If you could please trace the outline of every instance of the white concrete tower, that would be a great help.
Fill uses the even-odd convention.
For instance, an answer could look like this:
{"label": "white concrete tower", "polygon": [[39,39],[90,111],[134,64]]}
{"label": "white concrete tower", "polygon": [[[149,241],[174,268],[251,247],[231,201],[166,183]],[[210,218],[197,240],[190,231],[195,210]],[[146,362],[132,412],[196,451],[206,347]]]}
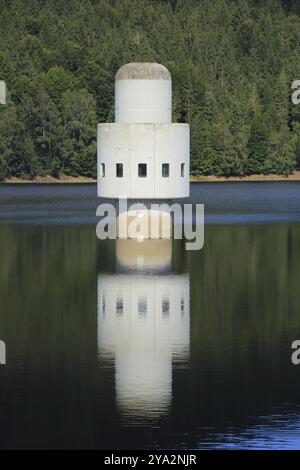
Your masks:
{"label": "white concrete tower", "polygon": [[145,199],[164,199],[183,198],[189,196],[189,124],[172,123],[172,84],[170,72],[163,66],[155,63],[129,63],[120,68],[116,75],[115,82],[115,123],[98,124],[98,197],[112,198]]}

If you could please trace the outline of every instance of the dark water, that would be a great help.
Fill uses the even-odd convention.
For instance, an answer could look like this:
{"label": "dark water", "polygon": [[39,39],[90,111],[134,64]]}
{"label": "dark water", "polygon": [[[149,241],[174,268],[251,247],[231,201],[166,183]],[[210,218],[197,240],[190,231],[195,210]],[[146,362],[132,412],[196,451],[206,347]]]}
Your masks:
{"label": "dark water", "polygon": [[98,203],[94,186],[0,186],[0,339],[5,341],[7,350],[6,365],[0,365],[0,448],[98,448],[102,449],[177,448],[300,448],[300,367],[291,364],[291,343],[300,336],[300,183],[192,184],[191,201],[205,204],[206,223],[204,250],[197,252],[186,252],[182,241],[159,242],[154,246],[97,240],[95,233],[95,210]]}

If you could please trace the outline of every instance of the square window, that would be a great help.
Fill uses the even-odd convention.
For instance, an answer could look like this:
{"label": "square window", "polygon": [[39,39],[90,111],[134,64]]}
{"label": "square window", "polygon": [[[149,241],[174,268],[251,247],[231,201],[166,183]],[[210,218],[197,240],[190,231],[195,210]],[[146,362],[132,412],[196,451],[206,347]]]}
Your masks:
{"label": "square window", "polygon": [[101,177],[105,177],[105,163],[101,163]]}
{"label": "square window", "polygon": [[163,297],[162,302],[162,311],[163,317],[169,316],[170,310],[170,303],[169,298],[165,297]]}
{"label": "square window", "polygon": [[185,164],[183,163],[181,163],[181,177],[184,177],[185,175]]}
{"label": "square window", "polygon": [[143,316],[147,314],[147,299],[144,297],[139,297],[138,302],[138,314],[141,316]]}
{"label": "square window", "polygon": [[162,177],[169,177],[169,164],[167,163],[163,163],[162,166]]}
{"label": "square window", "polygon": [[102,312],[103,316],[105,315],[106,307],[105,297],[103,294],[102,301]]}
{"label": "square window", "polygon": [[143,163],[139,163],[141,164],[138,164],[138,176],[141,177],[147,177],[147,164]]}
{"label": "square window", "polygon": [[184,314],[185,305],[184,301],[184,297],[182,295],[181,300],[181,314]]}
{"label": "square window", "polygon": [[117,163],[116,166],[116,177],[121,178],[123,177],[123,164],[121,163]]}
{"label": "square window", "polygon": [[116,312],[118,316],[123,314],[123,298],[119,296],[118,298],[117,296],[116,305]]}

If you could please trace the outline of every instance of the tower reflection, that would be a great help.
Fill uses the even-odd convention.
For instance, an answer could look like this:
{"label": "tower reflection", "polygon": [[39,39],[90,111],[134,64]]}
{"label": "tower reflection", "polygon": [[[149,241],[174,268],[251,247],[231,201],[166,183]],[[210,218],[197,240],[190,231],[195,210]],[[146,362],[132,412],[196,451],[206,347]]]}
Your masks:
{"label": "tower reflection", "polygon": [[118,408],[122,415],[131,420],[155,419],[163,415],[168,411],[172,398],[172,367],[179,363],[186,363],[189,357],[190,316],[189,297],[189,274],[174,274],[171,267],[172,257],[172,240],[147,240],[140,242],[133,240],[116,240],[117,269],[115,274],[98,274],[98,348],[100,360],[114,361],[116,397]]}

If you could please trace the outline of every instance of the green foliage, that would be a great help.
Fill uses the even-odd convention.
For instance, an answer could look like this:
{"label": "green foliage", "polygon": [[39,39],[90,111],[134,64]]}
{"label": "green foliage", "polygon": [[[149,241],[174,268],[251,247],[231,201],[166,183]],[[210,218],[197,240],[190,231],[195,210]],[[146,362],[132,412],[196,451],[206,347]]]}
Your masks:
{"label": "green foliage", "polygon": [[17,176],[32,178],[38,175],[51,174],[57,177],[61,174],[96,176],[96,123],[114,120],[114,74],[122,64],[132,61],[156,61],[164,64],[170,69],[173,79],[173,120],[191,123],[191,170],[192,174],[245,175],[255,173],[289,173],[300,166],[300,107],[291,104],[291,83],[300,77],[300,13],[298,0],[214,0],[156,0],[59,0],[55,2],[48,0],[0,0],[0,78],[6,80],[10,96],[8,104],[0,109],[0,177]]}
{"label": "green foliage", "polygon": [[13,103],[9,100],[6,106],[1,106],[0,109],[0,181],[11,175],[10,174],[10,170],[12,166],[13,156],[14,140],[16,121],[16,109]]}
{"label": "green foliage", "polygon": [[93,97],[84,89],[79,91],[67,91],[62,95],[63,115],[63,137],[61,147],[61,153],[63,156],[63,169],[68,174],[76,175],[80,174],[86,176],[93,176],[94,168],[94,140],[96,116],[96,109]]}

